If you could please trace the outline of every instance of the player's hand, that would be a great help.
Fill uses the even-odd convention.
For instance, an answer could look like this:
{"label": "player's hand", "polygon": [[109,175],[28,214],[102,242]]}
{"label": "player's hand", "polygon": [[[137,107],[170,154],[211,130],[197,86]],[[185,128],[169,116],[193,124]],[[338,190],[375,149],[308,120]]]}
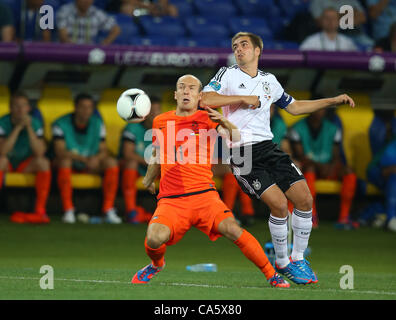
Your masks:
{"label": "player's hand", "polygon": [[245,98],[244,98],[241,106],[245,108],[250,108],[255,109],[260,107],[261,105],[261,103],[259,99],[259,96],[245,96]]}
{"label": "player's hand", "polygon": [[148,186],[147,189],[151,194],[155,195],[156,193],[156,189],[155,182],[152,182],[151,185]]}
{"label": "player's hand", "polygon": [[355,103],[353,99],[346,94],[344,94],[334,97],[336,106],[337,105],[343,104],[347,104],[349,105],[353,108],[355,107]]}
{"label": "player's hand", "polygon": [[203,106],[203,107],[208,113],[209,118],[214,122],[222,124],[225,120],[225,117],[220,113],[214,109],[213,109],[208,106]]}

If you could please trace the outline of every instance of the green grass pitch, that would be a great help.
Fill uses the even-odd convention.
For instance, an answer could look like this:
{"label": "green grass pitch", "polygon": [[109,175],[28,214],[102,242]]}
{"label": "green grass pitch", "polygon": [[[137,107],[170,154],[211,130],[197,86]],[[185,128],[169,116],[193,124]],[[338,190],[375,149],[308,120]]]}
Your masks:
{"label": "green grass pitch", "polygon": [[[7,216],[3,214],[0,217],[0,299],[129,299],[133,300],[204,299],[232,299],[263,300],[272,299],[396,299],[396,234],[380,230],[365,228],[353,231],[340,231],[333,228],[332,224],[322,222],[318,230],[313,230],[310,242],[312,253],[309,259],[319,278],[319,284],[304,286],[293,285],[288,289],[277,289],[269,286],[264,277],[252,263],[248,261],[234,244],[223,238],[212,243],[204,234],[193,228],[178,244],[167,248],[166,259],[166,268],[147,285],[131,285],[130,281],[134,273],[149,262],[143,245],[146,229],[146,225],[63,225],[56,216],[50,225],[16,225],[9,222]],[[42,290],[39,285],[39,280],[42,275],[39,271],[42,265],[51,265],[54,269],[54,290]],[[342,265],[351,265],[354,271],[354,290],[344,290],[340,288],[340,280],[343,275],[339,272]],[[218,265],[218,273],[194,273],[186,271],[186,265],[211,261]],[[266,221],[262,220],[248,229],[263,245],[270,237]]]}

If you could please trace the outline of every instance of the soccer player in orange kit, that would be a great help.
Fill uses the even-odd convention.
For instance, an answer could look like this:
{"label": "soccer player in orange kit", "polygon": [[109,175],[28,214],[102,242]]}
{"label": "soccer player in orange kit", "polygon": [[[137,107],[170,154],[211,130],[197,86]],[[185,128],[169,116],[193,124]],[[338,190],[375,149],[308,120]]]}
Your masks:
{"label": "soccer player in orange kit", "polygon": [[198,110],[202,87],[200,80],[191,75],[184,75],[178,79],[176,86],[175,97],[177,104],[176,110],[163,113],[155,118],[153,124],[153,152],[143,184],[151,193],[155,193],[154,179],[161,173],[160,186],[157,208],[148,226],[145,242],[146,252],[152,262],[137,272],[131,282],[135,284],[144,284],[164,268],[165,264],[164,256],[168,245],[172,245],[178,242],[193,225],[206,234],[212,242],[221,236],[225,236],[236,244],[245,256],[255,264],[264,274],[271,286],[284,288],[290,286],[273,268],[258,241],[248,232],[240,227],[234,218],[232,212],[221,200],[215,188],[215,184],[212,179],[211,162],[215,137],[218,133],[233,142],[237,142],[241,137],[236,127],[218,112],[208,107],[203,110]]}

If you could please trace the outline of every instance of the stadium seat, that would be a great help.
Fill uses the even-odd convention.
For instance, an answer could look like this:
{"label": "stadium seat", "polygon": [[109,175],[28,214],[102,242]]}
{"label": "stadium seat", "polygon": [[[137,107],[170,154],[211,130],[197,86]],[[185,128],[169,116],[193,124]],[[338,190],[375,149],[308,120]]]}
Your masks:
{"label": "stadium seat", "polygon": [[107,133],[106,138],[106,143],[109,149],[114,156],[117,156],[119,151],[121,133],[126,124],[126,122],[119,117],[116,111],[115,104],[113,100],[111,103],[107,102],[100,102],[98,105],[98,109],[100,113],[105,124]]}
{"label": "stadium seat", "polygon": [[369,129],[373,119],[374,115],[369,97],[364,94],[352,94],[351,97],[355,100],[356,106],[354,109],[348,106],[344,105],[337,108],[336,113],[341,120],[343,135],[343,150],[344,150],[347,163],[356,173],[357,177],[366,181],[366,169],[372,158],[369,139]]}
{"label": "stadium seat", "polygon": [[278,3],[284,14],[288,16],[291,20],[297,14],[304,11],[307,11],[309,6],[309,2],[308,1],[300,0],[279,0]]}
{"label": "stadium seat", "polygon": [[260,17],[267,16],[269,9],[276,5],[273,0],[237,0],[233,1],[235,2],[240,12],[245,16],[256,17]]}
{"label": "stadium seat", "polygon": [[192,37],[196,37],[200,36],[203,37],[220,38],[224,38],[230,36],[230,32],[228,28],[223,24],[219,22],[217,18],[210,18],[199,16],[194,17],[190,17],[185,20],[185,24],[187,29],[189,33]]}
{"label": "stadium seat", "polygon": [[0,117],[8,113],[9,113],[9,106],[10,94],[9,90],[7,86],[0,85]]}
{"label": "stadium seat", "polygon": [[262,37],[262,39],[272,39],[273,35],[270,29],[267,24],[266,20],[261,18],[242,17],[233,18],[229,19],[229,27],[233,34],[241,31],[245,31],[254,33]]}
{"label": "stadium seat", "polygon": [[231,0],[201,0],[193,2],[198,14],[199,15],[207,17],[215,17],[221,21],[226,21],[227,18],[232,17],[237,15],[237,7],[233,4]]}
{"label": "stadium seat", "polygon": [[117,23],[121,29],[121,32],[119,36],[115,39],[114,44],[120,44],[127,45],[131,43],[131,39],[134,37],[138,36],[140,33],[138,26],[136,24],[130,16],[122,14],[117,14],[113,17],[116,19]]}
{"label": "stadium seat", "polygon": [[191,1],[181,0],[171,0],[170,2],[177,7],[179,15],[179,17],[185,18],[184,17],[192,16],[194,13],[194,8]]}
{"label": "stadium seat", "polygon": [[139,21],[146,35],[153,36],[176,37],[180,37],[185,35],[185,29],[180,20],[175,18],[166,16],[165,17],[161,17],[141,16]]}
{"label": "stadium seat", "polygon": [[46,139],[50,142],[52,135],[51,130],[51,126],[53,122],[58,118],[68,113],[73,112],[74,108],[72,96],[71,92],[69,88],[61,87],[45,87],[43,90],[41,99],[38,102],[38,108],[41,113],[44,120],[44,134]]}

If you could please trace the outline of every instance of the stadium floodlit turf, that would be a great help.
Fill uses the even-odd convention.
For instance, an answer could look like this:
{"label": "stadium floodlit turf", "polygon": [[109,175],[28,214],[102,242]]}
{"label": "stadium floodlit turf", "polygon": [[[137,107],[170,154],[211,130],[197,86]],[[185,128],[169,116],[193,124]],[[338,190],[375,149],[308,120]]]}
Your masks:
{"label": "stadium floodlit turf", "polygon": [[[54,218],[50,225],[18,225],[10,223],[3,213],[0,217],[0,299],[137,299],[141,300],[158,299],[249,299],[396,299],[396,234],[388,231],[366,228],[353,231],[343,231],[335,230],[332,224],[322,222],[319,229],[313,231],[310,243],[312,253],[309,259],[320,280],[318,284],[306,286],[291,285],[290,289],[277,289],[269,286],[264,277],[252,263],[248,261],[234,244],[223,238],[212,243],[203,233],[195,229],[190,230],[178,244],[167,248],[166,259],[166,268],[147,285],[131,285],[130,281],[135,272],[149,262],[143,244],[146,229],[146,225],[86,225],[82,224],[66,225],[61,223],[59,217]],[[54,270],[54,290],[42,290],[39,285],[40,269],[42,265],[51,265]],[[354,271],[354,290],[340,289],[340,267],[344,265],[351,265]],[[218,264],[218,273],[193,273],[185,270],[186,265],[204,262],[212,262]],[[262,220],[248,229],[263,245],[270,238],[266,221]]]}

